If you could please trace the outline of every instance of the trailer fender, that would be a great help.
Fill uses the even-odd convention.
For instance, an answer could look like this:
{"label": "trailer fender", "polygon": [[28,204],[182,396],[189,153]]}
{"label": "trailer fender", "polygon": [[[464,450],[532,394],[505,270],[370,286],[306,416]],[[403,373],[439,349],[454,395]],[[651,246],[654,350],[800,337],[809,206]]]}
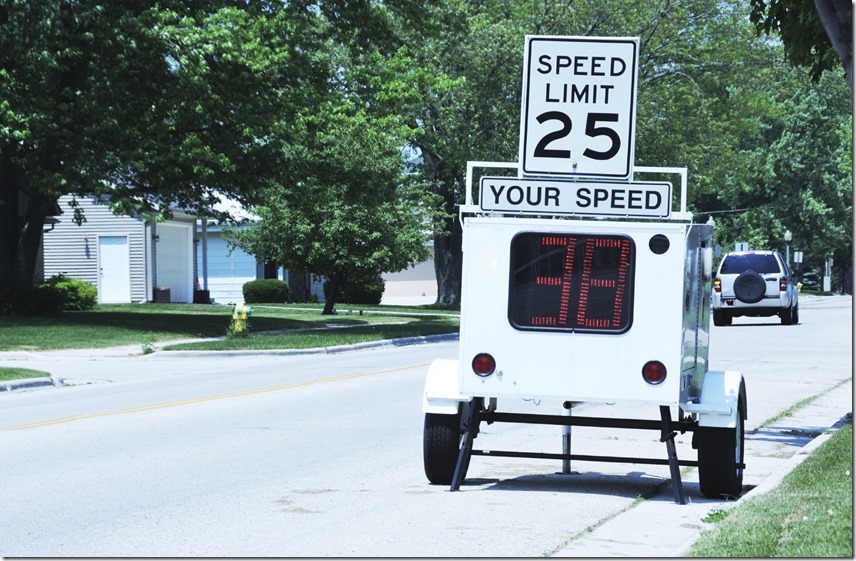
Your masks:
{"label": "trailer fender", "polygon": [[[745,381],[741,371],[708,371],[705,375],[699,402],[686,404],[682,409],[687,413],[698,414],[698,426],[722,428],[736,428],[738,420],[738,411],[742,411],[743,419],[747,419],[747,401]],[[742,403],[742,407],[737,406]]]}
{"label": "trailer fender", "polygon": [[453,415],[458,413],[460,402],[470,402],[470,398],[461,394],[458,389],[458,360],[440,359],[435,359],[430,366],[426,377],[423,395],[422,411],[426,413]]}

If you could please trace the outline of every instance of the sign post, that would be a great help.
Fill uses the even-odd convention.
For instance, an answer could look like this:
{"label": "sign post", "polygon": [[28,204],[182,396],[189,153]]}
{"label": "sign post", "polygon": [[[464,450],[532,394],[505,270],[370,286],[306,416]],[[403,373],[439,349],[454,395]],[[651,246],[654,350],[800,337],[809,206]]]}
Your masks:
{"label": "sign post", "polygon": [[521,175],[631,179],[635,148],[635,115],[638,72],[638,38],[615,38],[540,36],[527,36],[525,42],[520,148]]}

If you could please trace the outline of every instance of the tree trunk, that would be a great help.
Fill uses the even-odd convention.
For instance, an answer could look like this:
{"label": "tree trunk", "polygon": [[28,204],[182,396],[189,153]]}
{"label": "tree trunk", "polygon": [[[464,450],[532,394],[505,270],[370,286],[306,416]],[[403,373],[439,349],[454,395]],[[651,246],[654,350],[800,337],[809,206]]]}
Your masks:
{"label": "tree trunk", "polygon": [[340,288],[340,282],[335,276],[328,279],[328,288],[326,296],[327,296],[324,308],[321,315],[333,315],[335,306],[339,296]]}
{"label": "tree trunk", "polygon": [[55,205],[55,199],[50,200],[40,197],[30,197],[23,191],[18,172],[4,158],[0,165],[0,287],[16,290],[33,285],[39,247],[41,243],[44,220],[50,208]]}
{"label": "tree trunk", "polygon": [[826,33],[842,62],[845,70],[848,83],[852,92],[853,85],[852,70],[852,48],[853,44],[852,29],[852,12],[853,8],[851,2],[847,0],[814,0],[815,6]]}
{"label": "tree trunk", "polygon": [[438,289],[437,304],[459,306],[461,302],[462,262],[462,231],[459,216],[454,214],[447,234],[434,236],[434,263]]}

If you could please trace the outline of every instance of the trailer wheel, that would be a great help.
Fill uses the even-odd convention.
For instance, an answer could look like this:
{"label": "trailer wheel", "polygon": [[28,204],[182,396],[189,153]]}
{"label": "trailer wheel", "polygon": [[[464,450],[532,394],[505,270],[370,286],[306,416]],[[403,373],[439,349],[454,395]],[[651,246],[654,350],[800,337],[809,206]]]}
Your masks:
{"label": "trailer wheel", "polygon": [[[449,415],[430,413],[425,414],[423,437],[423,457],[425,474],[431,483],[445,485],[451,484],[459,454],[461,436],[463,432],[462,422],[463,404],[459,409],[457,414]],[[466,475],[468,465],[464,465],[462,477]]]}
{"label": "trailer wheel", "polygon": [[733,500],[738,498],[742,490],[743,476],[743,468],[736,466],[744,464],[744,405],[742,400],[738,402],[737,423],[736,428],[724,428],[698,427],[698,455],[700,488],[703,495],[708,498]]}

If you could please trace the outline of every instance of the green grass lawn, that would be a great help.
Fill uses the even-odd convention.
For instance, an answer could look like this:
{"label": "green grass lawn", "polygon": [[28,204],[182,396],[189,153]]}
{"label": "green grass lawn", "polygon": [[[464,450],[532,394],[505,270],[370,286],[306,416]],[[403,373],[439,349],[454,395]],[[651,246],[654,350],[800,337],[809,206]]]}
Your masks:
{"label": "green grass lawn", "polygon": [[836,431],[834,435],[784,479],[779,487],[767,493],[750,499],[729,511],[718,511],[713,518],[720,519],[711,530],[705,531],[691,549],[689,557],[853,557],[853,440],[852,421]]}
{"label": "green grass lawn", "polygon": [[[232,318],[231,307],[199,304],[128,304],[124,305],[99,305],[92,311],[66,312],[56,316],[0,316],[0,351],[93,348],[127,345],[151,346],[152,344],[184,339],[224,337]],[[251,337],[198,347],[216,349],[304,348],[312,346],[324,346],[384,338],[455,332],[458,328],[457,311],[429,306],[415,307],[338,305],[339,314],[331,316],[321,316],[322,305],[254,305],[249,321]],[[329,338],[316,330],[330,325],[359,327],[345,336],[342,329],[329,329]],[[313,330],[291,335],[267,335],[262,332],[284,330]],[[396,326],[368,329],[372,324],[396,322]]]}

